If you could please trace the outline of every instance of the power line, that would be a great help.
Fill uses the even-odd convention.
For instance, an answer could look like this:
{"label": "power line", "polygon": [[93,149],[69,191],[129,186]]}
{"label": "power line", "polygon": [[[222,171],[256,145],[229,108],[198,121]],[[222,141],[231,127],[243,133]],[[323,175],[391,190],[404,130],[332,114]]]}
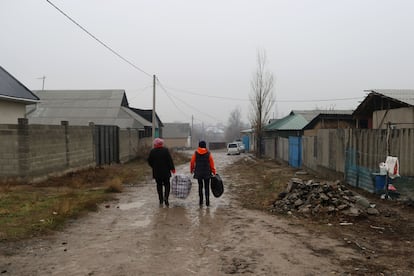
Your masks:
{"label": "power line", "polygon": [[[240,98],[229,97],[217,96],[208,95],[194,92],[192,92],[185,90],[169,87],[169,89],[178,92],[192,95],[205,97],[210,98],[225,99],[229,100],[244,101],[251,101],[250,99]],[[314,102],[335,101],[341,101],[352,100],[361,99],[361,97],[352,97],[348,98],[340,98],[322,99],[318,99],[298,100],[287,100],[289,99],[283,100],[273,100],[273,102]]]}
{"label": "power line", "polygon": [[62,10],[59,8],[49,0],[45,0],[63,15],[67,18],[86,33],[95,40],[111,52],[137,70],[143,73],[152,78],[153,76],[142,69],[127,59],[125,58],[120,54],[105,43],[99,39],[85,28],[73,19],[67,14]]}
{"label": "power line", "polygon": [[187,116],[189,115],[187,114],[179,108],[175,102],[171,97],[167,91],[163,86],[157,77],[157,81],[162,90],[164,91],[167,96],[177,109],[178,110],[184,115]]}
{"label": "power line", "polygon": [[[194,110],[216,121],[220,121],[220,119],[214,117],[207,113],[200,111],[200,109],[189,104],[178,98],[174,98],[177,100]],[[157,79],[160,86],[170,99],[171,100],[172,100],[170,94],[161,83],[158,79]],[[173,100],[174,105],[177,107],[178,111],[179,109],[182,113],[186,114],[179,108],[178,107]]]}

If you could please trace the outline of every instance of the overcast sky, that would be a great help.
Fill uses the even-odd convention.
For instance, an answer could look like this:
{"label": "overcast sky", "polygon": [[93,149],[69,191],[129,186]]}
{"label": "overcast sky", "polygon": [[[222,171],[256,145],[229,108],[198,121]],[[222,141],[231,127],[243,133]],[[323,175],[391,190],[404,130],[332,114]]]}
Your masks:
{"label": "overcast sky", "polygon": [[208,0],[50,0],[54,4],[105,44],[136,66],[132,66],[108,50],[72,22],[45,0],[0,0],[0,65],[31,90],[42,90],[42,76],[46,76],[44,89],[125,89],[131,107],[146,109],[152,109],[152,75],[156,75],[162,85],[157,87],[156,109],[163,122],[190,122],[193,115],[195,123],[227,123],[230,112],[239,107],[242,111],[244,122],[248,121],[250,84],[256,65],[257,50],[266,50],[268,67],[275,77],[276,104],[271,114],[278,118],[295,109],[354,109],[366,94],[365,89],[386,88],[414,89],[414,1],[390,0],[296,0]]}

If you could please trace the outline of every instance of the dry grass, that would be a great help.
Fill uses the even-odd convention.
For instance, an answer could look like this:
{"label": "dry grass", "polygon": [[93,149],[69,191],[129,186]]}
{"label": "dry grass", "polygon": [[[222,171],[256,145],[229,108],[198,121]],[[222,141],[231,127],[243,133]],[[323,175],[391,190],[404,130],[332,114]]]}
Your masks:
{"label": "dry grass", "polygon": [[121,179],[119,177],[115,177],[115,178],[107,180],[104,185],[106,188],[105,187],[105,192],[112,193],[120,193],[123,191],[123,187]]}
{"label": "dry grass", "polygon": [[230,166],[229,170],[238,172],[239,174],[233,177],[235,178],[233,182],[238,184],[236,194],[240,201],[243,207],[262,210],[266,210],[285,188],[289,180],[294,174],[296,170],[292,168],[284,166],[272,160],[248,159],[241,159]]}

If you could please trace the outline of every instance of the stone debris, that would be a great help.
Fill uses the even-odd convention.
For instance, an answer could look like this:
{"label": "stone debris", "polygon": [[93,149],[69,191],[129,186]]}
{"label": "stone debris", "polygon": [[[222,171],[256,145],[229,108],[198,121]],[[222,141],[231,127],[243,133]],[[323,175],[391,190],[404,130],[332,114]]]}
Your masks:
{"label": "stone debris", "polygon": [[370,215],[378,215],[379,213],[375,206],[369,202],[366,198],[356,194],[350,190],[338,180],[334,182],[316,182],[313,180],[303,180],[299,178],[292,178],[288,183],[284,192],[280,193],[278,199],[274,201],[270,211],[288,214],[298,213],[308,216],[315,216],[323,214],[330,215],[343,215],[352,217],[356,217]]}

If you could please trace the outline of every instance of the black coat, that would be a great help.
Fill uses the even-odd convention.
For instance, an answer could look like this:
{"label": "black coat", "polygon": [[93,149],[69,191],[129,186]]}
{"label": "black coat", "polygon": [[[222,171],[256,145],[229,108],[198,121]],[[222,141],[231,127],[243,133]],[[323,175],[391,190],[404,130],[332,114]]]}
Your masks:
{"label": "black coat", "polygon": [[153,148],[150,152],[148,159],[147,158],[148,163],[152,168],[153,174],[153,178],[157,179],[163,179],[171,177],[171,170],[175,170],[174,164],[172,158],[168,149],[164,147],[160,147],[162,148]]}

